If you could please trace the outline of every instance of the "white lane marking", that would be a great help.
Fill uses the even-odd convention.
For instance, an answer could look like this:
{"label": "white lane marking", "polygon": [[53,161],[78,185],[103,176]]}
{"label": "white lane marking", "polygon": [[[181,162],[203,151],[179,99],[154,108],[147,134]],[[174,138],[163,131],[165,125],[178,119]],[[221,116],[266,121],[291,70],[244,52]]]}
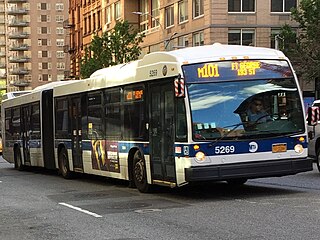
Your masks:
{"label": "white lane marking", "polygon": [[102,216],[97,214],[84,209],[82,209],[78,207],[65,203],[61,202],[61,203],[58,204],[64,206],[65,206],[78,211],[82,212],[95,217],[98,218],[102,217]]}
{"label": "white lane marking", "polygon": [[1,184],[3,182],[1,181],[0,181]]}

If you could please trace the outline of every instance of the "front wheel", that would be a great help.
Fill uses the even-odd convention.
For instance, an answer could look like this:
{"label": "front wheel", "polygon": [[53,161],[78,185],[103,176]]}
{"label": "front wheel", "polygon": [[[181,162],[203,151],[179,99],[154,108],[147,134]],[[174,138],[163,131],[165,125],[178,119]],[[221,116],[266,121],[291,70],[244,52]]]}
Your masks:
{"label": "front wheel", "polygon": [[22,171],[24,167],[22,163],[22,159],[20,150],[17,147],[14,151],[14,165],[17,170]]}
{"label": "front wheel", "polygon": [[319,173],[320,171],[320,147],[319,149],[317,149],[316,159],[316,163]]}
{"label": "front wheel", "polygon": [[134,183],[137,188],[140,192],[145,193],[150,192],[151,188],[151,186],[147,183],[147,179],[145,163],[144,159],[140,151],[136,151],[135,155],[134,153],[133,164],[133,177]]}
{"label": "front wheel", "polygon": [[72,178],[72,173],[69,168],[69,165],[68,156],[67,152],[65,148],[62,148],[60,152],[59,153],[58,159],[59,165],[59,171],[63,178],[68,179]]}

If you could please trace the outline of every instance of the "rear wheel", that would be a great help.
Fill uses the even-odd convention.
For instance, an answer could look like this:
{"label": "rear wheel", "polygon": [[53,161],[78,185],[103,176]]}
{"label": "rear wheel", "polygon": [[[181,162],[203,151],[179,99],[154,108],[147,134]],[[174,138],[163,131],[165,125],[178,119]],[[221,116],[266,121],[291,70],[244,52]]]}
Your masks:
{"label": "rear wheel", "polygon": [[24,166],[23,167],[21,153],[19,149],[17,148],[15,148],[14,153],[14,158],[15,168],[20,171],[22,171]]}
{"label": "rear wheel", "polygon": [[135,155],[134,153],[133,166],[133,177],[134,183],[137,188],[140,192],[145,193],[150,192],[151,188],[151,186],[147,183],[147,179],[145,163],[143,156],[140,151],[136,151]]}
{"label": "rear wheel", "polygon": [[69,165],[68,156],[67,152],[65,148],[62,148],[60,152],[59,153],[58,159],[59,165],[59,171],[62,176],[66,179],[68,179],[72,178],[72,173],[69,168]]}

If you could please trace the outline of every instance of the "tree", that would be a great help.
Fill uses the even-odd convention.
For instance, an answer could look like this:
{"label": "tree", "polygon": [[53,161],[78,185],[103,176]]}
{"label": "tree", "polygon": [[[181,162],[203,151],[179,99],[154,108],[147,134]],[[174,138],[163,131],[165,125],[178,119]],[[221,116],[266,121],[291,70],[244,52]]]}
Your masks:
{"label": "tree", "polygon": [[109,32],[103,32],[101,36],[97,35],[94,36],[88,48],[86,48],[84,56],[81,61],[80,69],[80,73],[82,78],[87,78],[95,71],[99,69],[115,65],[132,61],[137,60],[141,52],[140,42],[141,44],[145,35],[141,34],[128,23],[128,21],[118,21],[113,29]]}
{"label": "tree", "polygon": [[301,0],[298,8],[293,8],[291,11],[291,16],[299,25],[297,35],[295,32],[289,25],[284,25],[280,34],[280,38],[283,39],[283,43],[280,44],[280,48],[292,61],[298,74],[304,79],[308,81],[316,79],[320,79],[320,44],[319,46],[320,38],[320,0]]}

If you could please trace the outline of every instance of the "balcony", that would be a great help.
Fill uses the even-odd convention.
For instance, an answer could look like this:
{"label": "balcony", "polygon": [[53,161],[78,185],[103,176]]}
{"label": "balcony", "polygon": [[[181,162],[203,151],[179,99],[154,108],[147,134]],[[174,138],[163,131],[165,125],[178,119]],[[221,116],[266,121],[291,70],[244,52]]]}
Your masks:
{"label": "balcony", "polygon": [[0,69],[5,69],[6,68],[6,64],[4,63],[0,63]]}
{"label": "balcony", "polygon": [[7,0],[7,3],[24,3],[28,2],[28,0]]}
{"label": "balcony", "polygon": [[13,22],[9,22],[8,26],[11,27],[25,27],[29,26],[29,22],[25,21],[11,21]]}
{"label": "balcony", "polygon": [[5,41],[0,41],[0,46],[6,46],[7,45]]}
{"label": "balcony", "polygon": [[14,33],[9,35],[8,38],[11,39],[25,39],[29,38],[29,35],[31,34],[24,32],[20,32],[22,33]]}
{"label": "balcony", "polygon": [[75,51],[75,49],[70,47],[70,45],[64,45],[63,48],[64,53],[71,53]]}
{"label": "balcony", "polygon": [[29,82],[25,80],[18,80],[11,83],[11,85],[18,87],[24,87],[29,86],[30,82]]}
{"label": "balcony", "polygon": [[10,73],[10,75],[24,75],[29,74],[30,70],[26,68],[19,68],[12,70]]}
{"label": "balcony", "polygon": [[72,22],[71,24],[69,21],[69,19],[65,20],[63,22],[63,28],[68,29],[68,28],[72,28],[76,25]]}
{"label": "balcony", "polygon": [[20,57],[10,57],[9,60],[10,63],[23,63],[28,62],[32,59],[31,58],[26,56],[22,56]]}
{"label": "balcony", "polygon": [[23,45],[18,45],[10,47],[9,50],[12,51],[27,51],[29,50],[29,46],[26,44],[21,44]]}
{"label": "balcony", "polygon": [[24,15],[29,14],[29,10],[24,8],[20,8],[22,9],[9,9],[7,12],[8,15]]}
{"label": "balcony", "polygon": [[0,52],[0,57],[2,57],[6,56],[6,52]]}
{"label": "balcony", "polygon": [[6,77],[7,77],[5,73],[4,74],[0,74],[0,79],[6,79]]}

